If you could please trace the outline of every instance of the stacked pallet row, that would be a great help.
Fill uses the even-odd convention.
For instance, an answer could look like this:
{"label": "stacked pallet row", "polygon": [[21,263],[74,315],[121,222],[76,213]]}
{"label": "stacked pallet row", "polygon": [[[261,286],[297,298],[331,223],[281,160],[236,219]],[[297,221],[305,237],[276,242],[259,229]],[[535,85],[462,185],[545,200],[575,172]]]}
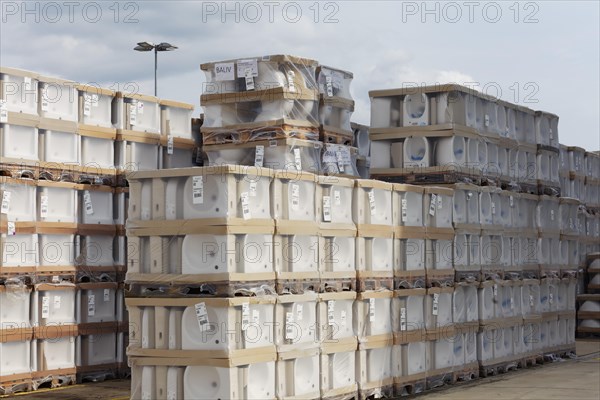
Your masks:
{"label": "stacked pallet row", "polygon": [[599,190],[600,158],[597,153],[588,152],[579,147],[570,147],[560,144],[560,170],[561,206],[570,208],[569,223],[564,228],[570,232],[561,232],[561,239],[570,239],[569,244],[573,260],[582,272],[580,279],[581,286],[578,290],[578,324],[577,331],[579,336],[594,335],[599,332],[598,315],[600,300],[594,289],[595,282],[600,282],[594,262],[595,256],[600,249],[598,245],[600,226]]}
{"label": "stacked pallet row", "polygon": [[[128,368],[125,358],[128,324],[124,307],[123,284],[127,249],[125,230],[128,190],[121,175],[126,171],[178,164],[192,166],[191,105],[165,101],[142,105],[131,111],[129,96],[96,87],[48,77],[25,71],[1,68],[0,103],[1,166],[4,176],[0,183],[2,198],[2,260],[0,266],[0,299],[2,328],[0,377],[2,393],[34,389],[47,385],[54,387],[84,380],[95,380],[127,374]],[[184,155],[179,153],[179,139],[185,143]],[[133,102],[142,102],[143,96],[136,95]]]}
{"label": "stacked pallet row", "polygon": [[200,100],[206,114],[202,129],[203,149],[207,159],[205,165],[234,165],[263,166],[275,169],[353,176],[358,176],[356,161],[358,150],[353,146],[354,136],[350,120],[355,105],[350,92],[350,86],[353,76],[350,72],[319,65],[317,61],[293,56],[275,55],[256,58],[241,59],[202,64],[201,69],[206,75],[206,83]]}
{"label": "stacked pallet row", "polygon": [[[450,246],[442,244],[450,256],[446,257],[455,271],[454,282],[448,290],[454,301],[447,301],[453,308],[455,333],[471,333],[462,339],[478,342],[476,346],[464,344],[466,349],[476,350],[455,365],[454,375],[432,370],[422,385],[415,381],[405,387],[407,393],[475,376],[505,371],[543,357],[568,354],[574,350],[574,314],[575,278],[580,260],[571,252],[578,249],[577,205],[557,197],[560,191],[557,115],[531,110],[495,99],[460,86],[443,86],[376,91],[370,93],[372,102],[371,145],[371,176],[385,181],[420,184],[425,193],[436,189],[428,185],[442,186],[453,191],[449,198],[451,222]],[[436,193],[436,200],[430,201],[430,211],[436,212],[435,203],[440,196]],[[425,242],[426,256],[434,252]],[[529,297],[529,293],[542,291],[542,295]],[[466,306],[468,318],[461,312]],[[429,286],[439,286],[427,279]]]}

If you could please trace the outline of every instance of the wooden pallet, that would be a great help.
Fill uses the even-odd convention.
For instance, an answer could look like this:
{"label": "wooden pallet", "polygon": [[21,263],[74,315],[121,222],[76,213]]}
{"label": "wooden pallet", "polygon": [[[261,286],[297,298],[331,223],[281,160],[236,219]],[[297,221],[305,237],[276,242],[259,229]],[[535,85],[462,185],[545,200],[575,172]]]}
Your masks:
{"label": "wooden pallet", "polygon": [[242,124],[228,128],[202,129],[202,133],[203,145],[221,144],[230,143],[245,143],[254,141],[293,138],[305,140],[319,141],[319,128],[312,126],[301,126],[289,124],[278,124],[269,125],[266,123],[258,126],[251,125],[247,127]]}
{"label": "wooden pallet", "polygon": [[303,294],[309,292],[318,292],[321,287],[320,277],[313,278],[299,279],[281,279],[278,277],[275,285],[276,291],[278,295],[291,294]]}
{"label": "wooden pallet", "polygon": [[413,396],[425,392],[427,389],[427,381],[424,374],[420,374],[416,379],[410,379],[410,377],[402,377],[401,379],[395,378],[394,381],[394,395],[397,397]]}
{"label": "wooden pallet", "polygon": [[84,366],[79,366],[76,368],[77,372],[76,376],[78,384],[85,382],[100,382],[104,381],[108,379],[115,379],[119,376],[118,369],[118,364],[114,363],[109,364],[98,365]]}
{"label": "wooden pallet", "polygon": [[519,281],[523,279],[523,274],[524,274],[523,270],[504,270],[503,274],[503,278],[504,280],[515,281]]}
{"label": "wooden pallet", "polygon": [[482,269],[481,274],[481,278],[482,282],[490,280],[504,280],[504,270],[500,268],[488,268],[484,266]]}
{"label": "wooden pallet", "polygon": [[568,347],[555,349],[549,351],[545,351],[543,355],[545,362],[554,362],[560,360],[571,359],[576,357],[576,351],[574,347]]}
{"label": "wooden pallet", "polygon": [[34,269],[33,267],[30,272],[24,273],[20,273],[6,272],[4,271],[0,272],[0,285],[4,285],[13,281],[19,281],[26,285],[31,285],[36,283],[36,279]]}
{"label": "wooden pallet", "polygon": [[468,183],[472,183],[478,186],[482,184],[483,176],[481,172],[472,168],[467,168],[452,166],[444,166],[440,167],[410,168],[372,169],[371,170],[371,178],[393,183],[402,183],[420,185],[443,184]]}
{"label": "wooden pallet", "polygon": [[394,276],[383,276],[371,275],[369,271],[359,271],[357,275],[357,284],[356,286],[357,292],[373,291],[384,290],[393,290],[394,286]]}
{"label": "wooden pallet", "polygon": [[153,283],[130,283],[126,293],[126,297],[160,297],[167,298],[190,297],[222,297],[255,296],[257,291],[264,291],[270,294],[276,294],[276,285],[275,280],[265,280],[248,282],[236,281],[209,282],[199,283],[163,283],[159,282]]}
{"label": "wooden pallet", "polygon": [[556,197],[560,197],[561,193],[561,189],[560,186],[552,185],[554,184],[544,183],[538,181],[537,186],[538,195],[544,195]]}
{"label": "wooden pallet", "polygon": [[447,269],[445,270],[427,270],[426,277],[426,288],[441,287],[453,287],[455,280],[455,269]]}
{"label": "wooden pallet", "polygon": [[480,363],[480,376],[484,378],[491,376],[495,376],[507,373],[511,371],[517,370],[519,367],[520,359],[512,360],[493,364],[484,364],[486,365]]}
{"label": "wooden pallet", "polygon": [[70,182],[77,183],[115,186],[117,182],[115,169],[105,169],[91,165],[87,166],[85,165],[58,163],[30,160],[18,160],[9,159],[0,161],[0,176],[6,176],[18,179],[44,180],[60,182]]}
{"label": "wooden pallet", "polygon": [[479,366],[477,362],[469,365],[463,366],[460,370],[454,371],[453,374],[454,383],[463,382],[467,382],[478,379],[480,375],[480,370]]}
{"label": "wooden pallet", "polygon": [[397,290],[405,289],[426,288],[426,271],[424,268],[423,270],[401,271],[394,271],[394,289]]}
{"label": "wooden pallet", "polygon": [[358,389],[358,400],[371,400],[385,398],[392,398],[394,394],[394,385],[388,385],[373,389]]}
{"label": "wooden pallet", "polygon": [[25,374],[16,374],[16,375],[0,377],[0,395],[9,395],[21,392],[28,392],[33,390],[33,381],[30,373]]}
{"label": "wooden pallet", "polygon": [[455,269],[455,282],[460,283],[476,283],[481,281],[481,271],[479,270],[466,271],[458,270]]}
{"label": "wooden pallet", "polygon": [[538,195],[538,188],[537,183],[533,183],[519,182],[518,187],[519,187],[518,192],[520,193],[524,193],[534,195]]}
{"label": "wooden pallet", "polygon": [[448,372],[438,373],[433,370],[430,377],[430,372],[427,373],[426,385],[426,389],[430,390],[441,387],[447,385],[451,385],[455,383],[455,376],[453,372],[451,367]]}
{"label": "wooden pallet", "polygon": [[570,268],[562,269],[562,267],[559,271],[559,278],[577,278],[578,274],[578,269]]}
{"label": "wooden pallet", "polygon": [[327,127],[321,127],[319,131],[320,133],[319,138],[323,143],[330,144],[336,144],[348,146],[354,146],[354,137],[353,132],[349,132],[328,130]]}
{"label": "wooden pallet", "polygon": [[358,391],[357,390],[350,392],[341,394],[333,395],[323,395],[321,396],[321,400],[358,400]]}
{"label": "wooden pallet", "polygon": [[354,274],[350,277],[330,277],[325,273],[321,273],[320,279],[320,283],[319,292],[335,292],[352,291],[356,291],[357,286],[357,282],[356,277]]}
{"label": "wooden pallet", "polygon": [[32,373],[33,379],[33,390],[37,390],[41,388],[55,388],[67,386],[75,384],[77,379],[76,375],[75,368],[71,368],[63,370],[57,370],[36,372]]}
{"label": "wooden pallet", "polygon": [[524,268],[522,271],[522,279],[541,279],[541,270],[538,268]]}
{"label": "wooden pallet", "polygon": [[531,368],[545,364],[544,363],[544,359],[543,355],[539,354],[532,354],[534,355],[529,355],[524,357],[519,360],[519,368]]}

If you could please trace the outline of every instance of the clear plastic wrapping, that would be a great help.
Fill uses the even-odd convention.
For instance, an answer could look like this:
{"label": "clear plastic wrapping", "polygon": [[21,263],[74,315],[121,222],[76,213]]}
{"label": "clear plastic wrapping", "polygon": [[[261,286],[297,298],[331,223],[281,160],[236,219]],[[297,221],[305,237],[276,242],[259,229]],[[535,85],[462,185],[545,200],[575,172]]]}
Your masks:
{"label": "clear plastic wrapping", "polygon": [[355,104],[341,101],[332,101],[327,98],[321,100],[319,107],[319,121],[325,131],[337,132],[342,131],[352,137],[353,133],[351,125],[351,119]]}
{"label": "clear plastic wrapping", "polygon": [[170,301],[170,305],[165,305],[165,299],[130,299],[126,300],[130,318],[129,324],[130,330],[129,355],[163,356],[165,350],[169,350],[173,357],[195,356],[209,358],[223,358],[247,355],[261,348],[266,352],[275,350],[275,296],[264,296],[228,298],[182,298]]}
{"label": "clear plastic wrapping", "polygon": [[329,175],[346,175],[358,177],[359,173],[357,167],[357,155],[358,151],[357,148],[343,145],[325,143],[324,146],[322,156],[322,166],[323,172]]}
{"label": "clear plastic wrapping", "polygon": [[205,145],[203,149],[207,156],[210,166],[231,165],[238,165],[251,166],[260,165],[277,170],[302,171],[317,173],[322,169],[320,156],[323,146],[320,142],[289,138],[281,139],[249,142],[242,144],[214,145]]}
{"label": "clear plastic wrapping", "polygon": [[222,61],[202,64],[200,69],[205,73],[206,83],[202,94],[218,94],[266,90],[276,88],[283,88],[291,92],[317,89],[316,76],[317,61],[309,59],[286,55],[268,55],[257,57]]}
{"label": "clear plastic wrapping", "polygon": [[317,69],[317,81],[319,92],[324,97],[338,97],[349,100],[352,100],[352,95],[350,91],[350,87],[353,79],[353,74],[350,72],[321,65]]}
{"label": "clear plastic wrapping", "polygon": [[247,100],[243,98],[236,102],[216,104],[212,103],[203,104],[205,118],[202,129],[204,142],[216,142],[228,140],[235,142],[242,142],[263,139],[277,138],[285,134],[286,137],[298,137],[304,139],[318,140],[318,135],[312,128],[318,126],[318,104],[316,100],[310,98],[297,100],[293,98],[286,98],[280,99],[273,96]]}

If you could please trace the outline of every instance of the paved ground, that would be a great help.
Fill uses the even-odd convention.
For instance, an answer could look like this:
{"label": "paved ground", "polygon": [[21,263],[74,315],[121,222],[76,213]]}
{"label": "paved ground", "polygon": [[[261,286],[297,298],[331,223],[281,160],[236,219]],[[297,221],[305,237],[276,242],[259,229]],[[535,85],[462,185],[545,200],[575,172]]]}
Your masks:
{"label": "paved ground", "polygon": [[[549,400],[557,399],[584,400],[600,400],[600,341],[578,341],[577,348],[579,359],[549,364],[539,367],[512,372],[507,374],[480,380],[467,384],[449,388],[416,397],[419,399],[430,400]],[[17,395],[11,398],[23,400],[129,400],[129,380],[115,380],[93,384],[86,384]]]}

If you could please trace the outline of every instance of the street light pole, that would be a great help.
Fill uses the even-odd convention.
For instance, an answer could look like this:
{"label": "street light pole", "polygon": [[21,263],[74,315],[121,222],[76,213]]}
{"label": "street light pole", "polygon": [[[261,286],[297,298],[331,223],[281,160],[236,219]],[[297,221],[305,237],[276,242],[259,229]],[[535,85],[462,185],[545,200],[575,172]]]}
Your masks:
{"label": "street light pole", "polygon": [[178,48],[178,47],[165,42],[162,42],[156,45],[150,42],[139,42],[137,46],[133,50],[144,52],[150,51],[154,50],[154,56],[155,54],[154,61],[154,94],[157,98],[157,74],[158,66],[157,68],[158,56],[158,52],[165,51],[172,51]]}

